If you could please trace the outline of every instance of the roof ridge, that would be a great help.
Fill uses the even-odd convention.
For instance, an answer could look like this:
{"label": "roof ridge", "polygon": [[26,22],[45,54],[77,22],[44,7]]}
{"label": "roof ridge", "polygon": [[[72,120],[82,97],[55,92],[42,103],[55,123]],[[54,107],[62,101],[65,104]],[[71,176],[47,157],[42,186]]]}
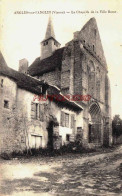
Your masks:
{"label": "roof ridge", "polygon": [[82,31],[90,22],[94,20],[96,23],[96,21],[95,17],[93,17],[89,19],[83,26],[80,31]]}
{"label": "roof ridge", "polygon": [[2,70],[6,70],[4,69],[8,68],[7,64],[5,60],[1,51],[0,52],[0,69]]}

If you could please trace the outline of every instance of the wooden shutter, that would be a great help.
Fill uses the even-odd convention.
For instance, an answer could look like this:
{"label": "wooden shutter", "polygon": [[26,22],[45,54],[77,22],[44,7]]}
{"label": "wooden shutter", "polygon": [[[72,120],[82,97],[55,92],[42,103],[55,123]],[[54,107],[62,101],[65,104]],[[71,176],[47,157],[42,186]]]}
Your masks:
{"label": "wooden shutter", "polygon": [[44,119],[44,104],[40,104],[39,107],[39,113],[40,121],[42,121],[43,123]]}
{"label": "wooden shutter", "polygon": [[73,132],[75,135],[76,129],[76,120],[74,120],[74,123]]}
{"label": "wooden shutter", "polygon": [[65,113],[65,126],[68,127],[69,127],[69,114]]}
{"label": "wooden shutter", "polygon": [[62,110],[61,113],[61,117],[60,122],[61,126],[63,126],[64,128],[65,124],[65,114]]}
{"label": "wooden shutter", "polygon": [[73,114],[71,114],[71,126],[72,130],[74,127],[75,115]]}
{"label": "wooden shutter", "polygon": [[37,102],[37,107],[36,105],[37,109],[36,113],[38,113],[36,115],[38,120],[40,118],[40,114],[39,105]]}
{"label": "wooden shutter", "polygon": [[36,118],[36,104],[32,102],[31,103],[31,118],[34,119]]}

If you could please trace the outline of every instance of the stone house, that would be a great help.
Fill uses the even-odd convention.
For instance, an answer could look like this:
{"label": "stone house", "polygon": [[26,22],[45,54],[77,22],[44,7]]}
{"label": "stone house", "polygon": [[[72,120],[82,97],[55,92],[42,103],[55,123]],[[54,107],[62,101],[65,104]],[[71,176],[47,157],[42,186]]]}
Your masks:
{"label": "stone house", "polygon": [[[45,38],[41,43],[41,56],[35,59],[35,61],[30,65],[26,71],[30,75],[34,77],[47,82],[52,85],[55,85],[62,90],[60,91],[65,95],[90,95],[91,97],[90,101],[77,101],[83,108],[83,125],[82,129],[83,133],[83,145],[87,147],[92,147],[104,145],[111,145],[112,141],[111,111],[111,101],[110,84],[108,76],[108,70],[106,61],[101,41],[99,32],[95,18],[91,18],[83,27],[81,30],[74,33],[74,38],[64,46],[65,47],[60,48],[60,43],[56,39],[52,23],[51,16],[48,22]],[[24,62],[26,65],[26,60]],[[21,64],[20,67],[21,70]]]}
{"label": "stone house", "polygon": [[[82,140],[82,146],[88,148],[92,148],[104,145],[111,145],[112,141],[111,112],[111,103],[110,84],[108,76],[108,71],[100,36],[95,18],[91,18],[83,27],[80,31],[75,32],[73,40],[67,43],[64,47],[60,48],[60,43],[56,40],[51,19],[49,17],[45,38],[41,43],[41,54],[29,67],[26,58],[19,61],[19,71],[15,71],[7,66],[2,54],[0,54],[0,124],[0,152],[4,151],[23,150],[26,148],[36,148],[43,147],[58,148],[62,145],[75,140],[76,135],[80,133]],[[76,101],[67,99],[68,95],[73,96],[79,96],[86,95],[91,97],[90,101],[74,99]],[[45,96],[48,95],[59,95],[66,100],[62,101],[53,98],[53,100],[49,97],[43,101],[37,97],[41,95]]]}
{"label": "stone house", "polygon": [[[0,68],[0,124],[0,153],[3,152],[22,151],[26,149],[35,148],[47,148],[45,147],[54,148],[60,148],[60,146],[66,144],[70,141],[74,141],[76,135],[77,127],[81,128],[83,126],[82,113],[83,108],[75,102],[69,100],[62,95],[57,87],[36,79],[23,73],[11,69],[7,66],[5,60],[0,52],[0,61],[1,59]],[[61,101],[51,97],[53,94],[58,95],[66,100],[65,101]],[[45,98],[47,93],[50,97]],[[43,99],[39,99],[42,95]]]}

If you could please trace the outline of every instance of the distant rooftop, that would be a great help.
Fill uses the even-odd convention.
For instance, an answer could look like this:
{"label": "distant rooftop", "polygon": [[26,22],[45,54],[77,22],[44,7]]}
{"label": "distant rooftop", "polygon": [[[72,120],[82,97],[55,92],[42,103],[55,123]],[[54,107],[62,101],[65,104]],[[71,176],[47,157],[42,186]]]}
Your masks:
{"label": "distant rooftop", "polygon": [[56,68],[62,69],[61,68],[63,54],[64,48],[65,47],[58,49],[49,57],[42,60],[41,60],[39,56],[31,65],[30,65],[28,69],[28,73],[32,76],[35,76],[40,75],[44,73],[49,72],[55,69]]}

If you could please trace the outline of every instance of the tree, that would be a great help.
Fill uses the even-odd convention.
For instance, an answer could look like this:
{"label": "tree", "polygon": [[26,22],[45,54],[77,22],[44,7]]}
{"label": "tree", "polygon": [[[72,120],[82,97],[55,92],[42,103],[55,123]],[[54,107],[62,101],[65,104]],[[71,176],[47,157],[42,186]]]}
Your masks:
{"label": "tree", "polygon": [[115,115],[112,122],[112,130],[113,136],[117,138],[118,137],[121,135],[122,135],[122,118],[121,120],[120,115]]}

